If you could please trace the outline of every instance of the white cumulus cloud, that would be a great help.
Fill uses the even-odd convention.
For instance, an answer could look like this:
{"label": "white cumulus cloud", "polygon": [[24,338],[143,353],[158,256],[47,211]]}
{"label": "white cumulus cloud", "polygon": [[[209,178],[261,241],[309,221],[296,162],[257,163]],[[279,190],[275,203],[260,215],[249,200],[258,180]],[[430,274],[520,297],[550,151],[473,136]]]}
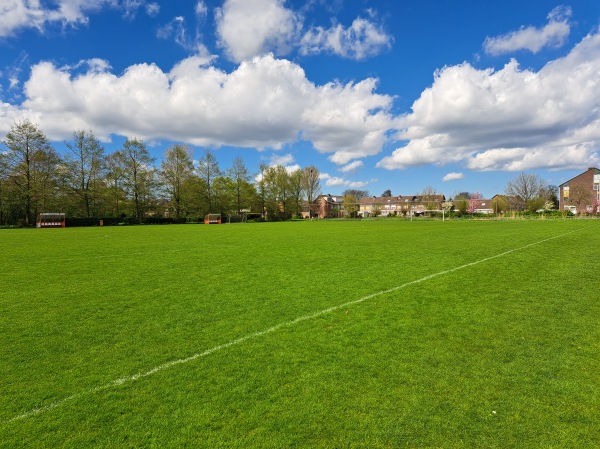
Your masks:
{"label": "white cumulus cloud", "polygon": [[110,72],[108,62],[100,60],[86,61],[88,69],[84,74],[67,67],[59,68],[49,62],[41,62],[32,67],[30,78],[24,84],[25,100],[18,106],[5,104],[0,107],[0,134],[4,133],[14,120],[26,116],[39,125],[53,141],[68,138],[75,129],[92,129],[100,139],[108,140],[112,134],[138,137],[148,140],[170,139],[201,146],[228,145],[261,149],[268,148],[280,149],[283,145],[300,139],[309,140],[319,152],[330,154],[330,159],[341,165],[355,159],[379,153],[394,122],[390,112],[392,97],[375,93],[376,80],[367,79],[357,83],[316,85],[307,79],[303,69],[297,64],[268,55],[243,62],[230,74],[211,65],[212,57],[204,53],[181,61],[168,73],[153,64],[130,65],[120,76]]}
{"label": "white cumulus cloud", "polygon": [[[106,7],[114,8],[122,10],[125,17],[134,17],[140,8],[145,7],[146,13],[151,16],[158,14],[159,6],[155,1],[149,3],[144,0],[55,0],[50,2],[43,2],[39,0],[3,0],[0,4],[0,37],[11,37],[21,29],[34,28],[42,33],[47,25],[58,24],[65,26],[75,26],[89,23],[89,15]],[[49,3],[54,6],[46,6]]]}
{"label": "white cumulus cloud", "polygon": [[559,47],[563,45],[570,33],[570,24],[569,20],[572,14],[572,10],[568,7],[560,6],[552,10],[548,16],[548,22],[544,27],[540,29],[533,27],[525,27],[513,32],[497,37],[492,38],[488,37],[484,44],[485,52],[492,55],[498,55],[524,49],[536,53],[548,46],[555,47]]}
{"label": "white cumulus cloud", "polygon": [[504,170],[515,171],[543,168],[553,169],[586,167],[598,163],[600,150],[600,34],[596,33],[585,38],[564,57],[551,62],[537,72],[521,69],[516,61],[512,61],[499,71],[477,69],[466,63],[445,68],[436,74],[433,85],[424,91],[412,107],[412,112],[403,118],[404,130],[399,137],[409,142],[380,161],[377,166],[392,169],[425,164],[442,165],[453,162],[461,162],[475,170]]}
{"label": "white cumulus cloud", "polygon": [[379,54],[382,51],[389,48],[393,40],[381,27],[369,20],[361,18],[356,18],[350,27],[346,28],[339,24],[326,29],[322,27],[315,27],[309,30],[303,37],[300,44],[302,54],[312,54],[324,52],[331,53],[344,57],[359,60]]}
{"label": "white cumulus cloud", "polygon": [[459,180],[464,178],[464,174],[462,173],[452,172],[445,175],[442,180],[445,182],[455,180]]}
{"label": "white cumulus cloud", "polygon": [[343,178],[329,175],[328,173],[320,173],[320,180],[325,181],[325,185],[328,187],[336,187],[359,188],[363,188],[370,184],[379,181],[376,179],[372,179],[368,181],[353,181]]}
{"label": "white cumulus cloud", "polygon": [[364,166],[364,163],[361,161],[354,161],[340,168],[340,171],[344,173],[350,173],[355,172]]}
{"label": "white cumulus cloud", "polygon": [[283,0],[225,0],[224,5],[216,10],[217,33],[220,44],[232,60],[239,62],[252,57],[270,52],[280,55],[286,54],[295,43],[302,24],[301,17],[292,10],[285,7]]}
{"label": "white cumulus cloud", "polygon": [[307,31],[303,30],[304,17],[301,13],[285,6],[284,0],[225,0],[224,5],[216,10],[217,32],[219,43],[230,59],[237,62],[270,52],[279,55],[285,55],[298,47],[301,54],[331,53],[342,57],[360,60],[376,55],[391,46],[393,39],[375,20],[357,17],[348,28],[338,23],[329,28],[313,27]]}
{"label": "white cumulus cloud", "polygon": [[295,160],[293,155],[291,154],[286,154],[284,155],[273,155],[270,160],[270,166],[278,166],[276,165],[286,166],[292,164]]}

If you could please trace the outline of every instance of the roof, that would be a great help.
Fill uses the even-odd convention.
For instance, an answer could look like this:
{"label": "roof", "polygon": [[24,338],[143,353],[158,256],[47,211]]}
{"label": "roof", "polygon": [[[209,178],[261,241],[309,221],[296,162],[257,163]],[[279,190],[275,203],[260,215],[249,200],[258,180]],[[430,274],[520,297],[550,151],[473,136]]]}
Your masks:
{"label": "roof", "polygon": [[406,196],[376,197],[367,197],[360,200],[360,205],[368,205],[379,204],[383,205],[390,204],[403,204],[408,202],[412,203],[419,202],[440,202],[445,201],[445,196],[440,194],[441,195],[412,196],[414,195]]}
{"label": "roof", "polygon": [[590,167],[585,171],[572,178],[567,181],[566,181],[559,185],[559,187],[562,187],[568,184],[575,179],[584,174],[590,171],[590,170],[594,170],[594,174],[600,174],[600,169],[594,167]]}
{"label": "roof", "polygon": [[328,194],[322,194],[317,197],[317,201],[322,200],[320,199],[325,199],[325,201],[329,202],[342,203],[344,198],[343,196],[339,196]]}

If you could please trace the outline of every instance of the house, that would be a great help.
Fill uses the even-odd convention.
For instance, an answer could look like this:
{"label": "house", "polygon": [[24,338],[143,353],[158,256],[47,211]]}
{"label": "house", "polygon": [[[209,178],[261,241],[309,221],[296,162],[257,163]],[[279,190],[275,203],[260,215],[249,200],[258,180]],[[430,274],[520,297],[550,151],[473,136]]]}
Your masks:
{"label": "house", "polygon": [[492,200],[488,199],[470,199],[468,209],[470,213],[477,214],[493,214],[494,210],[492,206]]}
{"label": "house", "polygon": [[343,196],[339,196],[327,194],[328,195],[319,195],[315,201],[316,209],[312,211],[315,217],[322,218],[339,218],[343,217],[344,212],[343,207]]}
{"label": "house", "polygon": [[427,195],[423,196],[401,196],[379,197],[367,197],[360,200],[358,215],[364,217],[382,215],[380,216],[401,215],[419,215],[428,211],[432,211],[441,210],[445,201],[445,195]]}
{"label": "house", "polygon": [[592,167],[586,171],[571,179],[559,185],[559,209],[562,211],[570,211],[574,213],[600,213],[600,169]]}

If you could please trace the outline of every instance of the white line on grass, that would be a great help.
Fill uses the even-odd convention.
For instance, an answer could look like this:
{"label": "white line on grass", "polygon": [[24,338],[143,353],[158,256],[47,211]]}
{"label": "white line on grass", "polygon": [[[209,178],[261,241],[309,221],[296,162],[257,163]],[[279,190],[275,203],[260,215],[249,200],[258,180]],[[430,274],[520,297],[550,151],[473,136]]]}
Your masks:
{"label": "white line on grass", "polygon": [[124,377],[94,388],[62,399],[45,406],[32,409],[3,423],[6,424],[20,420],[55,409],[70,401],[105,390],[138,380],[175,366],[185,364],[219,351],[242,343],[248,340],[266,335],[285,327],[290,327],[302,322],[318,317],[343,308],[364,302],[375,297],[395,292],[401,289],[447,274],[457,271],[519,251],[559,238],[564,237],[582,229],[572,231],[532,243],[450,269],[441,271],[389,289],[384,290],[307,315],[301,316],[293,320],[281,323],[267,329],[253,333],[214,347],[188,357],[171,361],[155,367],[147,371]]}

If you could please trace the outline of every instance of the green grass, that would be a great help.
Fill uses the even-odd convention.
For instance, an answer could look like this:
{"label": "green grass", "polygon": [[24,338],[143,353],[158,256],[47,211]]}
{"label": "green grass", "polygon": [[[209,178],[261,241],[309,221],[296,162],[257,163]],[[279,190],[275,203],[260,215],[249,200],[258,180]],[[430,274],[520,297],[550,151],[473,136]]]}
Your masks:
{"label": "green grass", "polygon": [[[600,377],[599,222],[561,219],[557,221],[408,222],[378,220],[205,226],[200,225],[17,230],[0,230],[0,447],[259,447],[338,447],[545,448],[600,447]],[[250,336],[238,343],[135,379],[130,377]]]}

